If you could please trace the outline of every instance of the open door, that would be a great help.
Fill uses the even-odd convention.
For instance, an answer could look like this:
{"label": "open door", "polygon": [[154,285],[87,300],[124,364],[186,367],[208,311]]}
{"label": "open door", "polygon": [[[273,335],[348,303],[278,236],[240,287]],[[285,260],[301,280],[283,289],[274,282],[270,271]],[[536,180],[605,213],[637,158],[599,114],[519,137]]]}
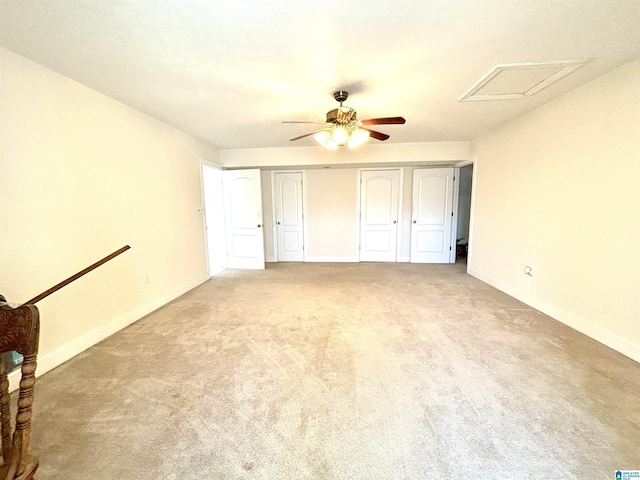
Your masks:
{"label": "open door", "polygon": [[223,171],[223,187],[224,193],[227,242],[227,268],[248,269],[264,269],[264,247],[260,172],[258,168],[249,170],[241,170]]}
{"label": "open door", "polygon": [[413,197],[411,235],[411,263],[450,263],[452,223],[453,217],[453,186],[454,168],[430,168],[428,169],[415,169],[413,173]]}
{"label": "open door", "polygon": [[207,254],[209,269],[209,274],[212,276],[224,270],[227,265],[227,257],[223,192],[222,169],[206,164],[202,164],[202,171],[205,223],[207,246]]}

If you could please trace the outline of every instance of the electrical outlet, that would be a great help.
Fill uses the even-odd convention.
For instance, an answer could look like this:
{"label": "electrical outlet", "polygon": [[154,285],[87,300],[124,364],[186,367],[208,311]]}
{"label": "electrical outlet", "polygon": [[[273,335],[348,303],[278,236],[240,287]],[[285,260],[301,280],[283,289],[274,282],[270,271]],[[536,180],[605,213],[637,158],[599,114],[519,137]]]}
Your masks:
{"label": "electrical outlet", "polygon": [[525,266],[524,271],[525,274],[529,276],[533,276],[533,268],[530,266]]}
{"label": "electrical outlet", "polygon": [[149,284],[150,283],[150,279],[148,274],[147,273],[144,277],[144,282],[145,284]]}

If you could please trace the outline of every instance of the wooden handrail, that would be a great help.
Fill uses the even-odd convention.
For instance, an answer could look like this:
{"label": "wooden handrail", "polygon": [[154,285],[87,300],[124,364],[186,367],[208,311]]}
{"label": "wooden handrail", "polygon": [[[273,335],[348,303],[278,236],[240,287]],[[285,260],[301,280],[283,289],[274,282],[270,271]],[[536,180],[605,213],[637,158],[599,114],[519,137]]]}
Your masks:
{"label": "wooden handrail", "polygon": [[24,303],[23,305],[34,304],[74,281],[117,256],[132,247],[126,245],[100,260],[52,287]]}

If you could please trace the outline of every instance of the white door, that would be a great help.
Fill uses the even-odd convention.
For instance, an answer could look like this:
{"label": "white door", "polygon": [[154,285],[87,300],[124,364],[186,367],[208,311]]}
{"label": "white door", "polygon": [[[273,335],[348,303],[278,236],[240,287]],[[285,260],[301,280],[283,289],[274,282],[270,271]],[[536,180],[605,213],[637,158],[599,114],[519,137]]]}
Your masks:
{"label": "white door", "polygon": [[227,268],[252,269],[264,269],[264,249],[260,173],[258,169],[245,170],[223,171],[223,183],[227,240]]}
{"label": "white door", "polygon": [[303,213],[302,192],[302,172],[293,173],[274,173],[274,210],[275,214],[278,261],[304,261]]}
{"label": "white door", "polygon": [[396,262],[397,249],[399,190],[399,184],[400,174],[399,170],[362,170],[361,175],[360,204],[360,261],[373,261]]}
{"label": "white door", "polygon": [[413,173],[413,194],[411,236],[411,263],[450,263],[451,237],[453,206],[453,184],[454,168],[434,168],[432,169],[415,169]]}
{"label": "white door", "polygon": [[215,275],[226,268],[227,260],[225,225],[225,217],[223,195],[222,170],[209,165],[202,164],[202,174],[205,214],[206,235],[207,243],[207,254],[209,265],[209,275]]}

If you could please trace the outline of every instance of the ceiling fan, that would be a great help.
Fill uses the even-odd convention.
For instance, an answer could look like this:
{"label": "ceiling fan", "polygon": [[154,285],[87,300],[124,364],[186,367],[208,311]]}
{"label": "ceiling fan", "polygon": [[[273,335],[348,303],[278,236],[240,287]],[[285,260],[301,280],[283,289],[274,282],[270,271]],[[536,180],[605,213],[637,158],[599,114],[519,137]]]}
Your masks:
{"label": "ceiling fan", "polygon": [[[385,142],[390,136],[363,126],[376,125],[405,124],[406,120],[402,117],[388,117],[363,120],[358,120],[355,109],[342,105],[348,97],[348,92],[341,90],[333,93],[335,100],[339,102],[340,106],[327,112],[326,117],[325,127],[321,129],[290,139],[290,141],[294,141],[311,136],[321,145],[330,150],[335,150],[346,145],[349,149],[365,143],[369,137]],[[282,123],[295,123],[318,124],[323,122],[288,121]]]}

